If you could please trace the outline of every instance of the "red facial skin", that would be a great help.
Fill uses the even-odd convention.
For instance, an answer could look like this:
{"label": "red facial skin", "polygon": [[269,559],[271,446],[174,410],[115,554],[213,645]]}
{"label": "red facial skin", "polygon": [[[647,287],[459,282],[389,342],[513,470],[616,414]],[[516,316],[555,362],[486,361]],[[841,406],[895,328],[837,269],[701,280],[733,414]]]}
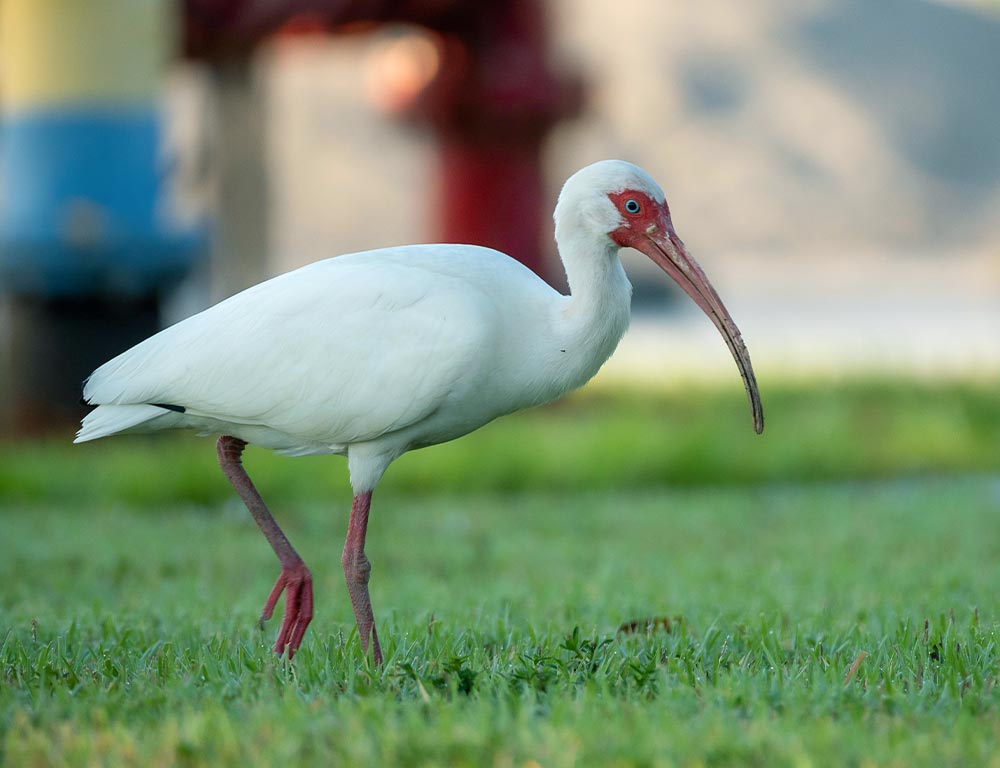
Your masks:
{"label": "red facial skin", "polygon": [[[643,250],[637,244],[643,236],[657,232],[670,234],[674,234],[667,201],[660,203],[649,197],[646,193],[633,190],[624,190],[616,193],[610,193],[608,197],[627,223],[610,233],[612,240],[621,247],[631,247]],[[626,210],[626,203],[631,200],[639,204],[640,210],[634,214]]]}
{"label": "red facial skin", "polygon": [[647,194],[640,191],[627,189],[620,192],[609,193],[608,197],[622,217],[622,223],[608,235],[619,247],[631,247],[645,254],[674,280],[710,318],[723,336],[739,368],[750,402],[754,428],[758,434],[763,431],[764,419],[756,381],[748,352],[737,327],[718,294],[699,265],[688,253],[686,248],[674,230],[667,204],[655,201]]}

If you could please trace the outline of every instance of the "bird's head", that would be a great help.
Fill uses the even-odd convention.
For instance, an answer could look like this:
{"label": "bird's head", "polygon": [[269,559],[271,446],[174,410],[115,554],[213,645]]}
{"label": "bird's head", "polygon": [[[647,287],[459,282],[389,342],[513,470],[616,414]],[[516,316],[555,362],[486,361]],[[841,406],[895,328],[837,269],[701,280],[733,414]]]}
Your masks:
{"label": "bird's head", "polygon": [[575,173],[565,184],[556,209],[557,238],[561,227],[577,227],[617,248],[631,247],[643,253],[673,279],[709,317],[723,336],[739,368],[750,402],[754,428],[758,434],[763,431],[764,419],[758,388],[748,352],[737,327],[721,299],[702,269],[690,255],[675,231],[664,193],[658,184],[641,168],[625,161],[609,160],[592,164]]}

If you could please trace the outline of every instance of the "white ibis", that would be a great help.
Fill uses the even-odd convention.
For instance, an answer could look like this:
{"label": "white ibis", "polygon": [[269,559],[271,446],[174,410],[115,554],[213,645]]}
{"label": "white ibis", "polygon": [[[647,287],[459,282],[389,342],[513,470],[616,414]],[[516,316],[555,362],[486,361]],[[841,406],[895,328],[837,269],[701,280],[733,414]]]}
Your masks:
{"label": "white ibis", "polygon": [[553,400],[587,383],[614,351],[629,324],[631,287],[618,258],[619,248],[634,247],[660,266],[705,311],[722,334],[737,363],[749,396],[755,432],[763,431],[763,413],[749,355],[739,331],[712,285],[676,234],[662,189],[641,168],[623,161],[602,161],[579,170],[564,184],[555,211],[555,234],[571,295],[559,294],[520,263],[497,251],[472,245],[415,245],[356,253],[321,261],[261,283],[160,332],[96,369],[84,385],[84,401],[97,407],[84,418],[76,443],[124,432],[184,428],[217,435],[220,466],[278,556],[282,570],[263,608],[262,621],[270,618],[280,594],[286,591],[284,615],[274,650],[294,655],[314,614],[311,573],[275,521],[242,466],[241,455],[248,442],[289,455],[334,454],[346,455],[354,494],[342,562],[363,650],[381,664],[382,656],[367,587],[371,568],[364,547],[372,492],[390,463],[407,451],[458,438],[503,415]]}

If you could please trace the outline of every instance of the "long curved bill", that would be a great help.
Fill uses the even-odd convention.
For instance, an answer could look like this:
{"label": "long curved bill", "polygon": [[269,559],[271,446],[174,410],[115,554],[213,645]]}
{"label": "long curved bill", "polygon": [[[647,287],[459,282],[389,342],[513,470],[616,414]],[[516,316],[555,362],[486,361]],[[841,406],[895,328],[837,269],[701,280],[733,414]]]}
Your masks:
{"label": "long curved bill", "polygon": [[664,232],[660,230],[640,237],[633,246],[640,250],[677,282],[680,286],[711,319],[724,338],[739,368],[749,399],[754,429],[757,434],[763,433],[764,417],[757,384],[749,354],[739,330],[718,294],[699,265],[688,253],[683,243],[671,229]]}

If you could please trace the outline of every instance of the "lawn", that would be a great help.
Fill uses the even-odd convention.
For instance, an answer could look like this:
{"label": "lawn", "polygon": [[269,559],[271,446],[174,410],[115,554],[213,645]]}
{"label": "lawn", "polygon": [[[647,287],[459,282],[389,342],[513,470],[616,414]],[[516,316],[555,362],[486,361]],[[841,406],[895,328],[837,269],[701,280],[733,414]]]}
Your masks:
{"label": "lawn", "polygon": [[316,578],[317,616],[292,664],[269,652],[278,621],[260,631],[255,619],[278,570],[273,556],[215,468],[210,442],[192,437],[117,440],[85,447],[48,442],[0,447],[0,759],[6,765],[758,765],[1000,765],[1000,403],[995,386],[873,383],[769,390],[766,436],[754,437],[739,392],[601,393],[499,422],[462,441],[403,457],[375,496],[368,550],[374,565],[371,593],[388,663],[376,670],[360,654],[338,559],[351,499],[339,459],[285,459],[250,451],[247,465]]}

